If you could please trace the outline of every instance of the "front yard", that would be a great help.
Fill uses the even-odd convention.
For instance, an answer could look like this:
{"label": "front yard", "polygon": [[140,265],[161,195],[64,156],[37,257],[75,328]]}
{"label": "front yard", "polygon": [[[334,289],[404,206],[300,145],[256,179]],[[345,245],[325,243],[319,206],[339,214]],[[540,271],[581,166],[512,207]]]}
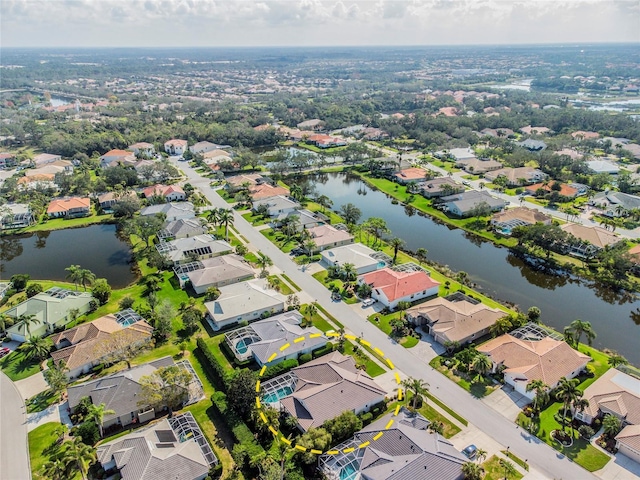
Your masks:
{"label": "front yard", "polygon": [[495,384],[490,377],[484,377],[480,382],[476,379],[471,379],[469,376],[462,372],[455,371],[444,363],[445,361],[450,360],[454,363],[453,359],[449,359],[441,356],[438,356],[431,360],[429,364],[431,366],[477,398],[481,398],[490,394],[496,389],[500,387],[500,384]]}
{"label": "front yard", "polygon": [[393,320],[401,319],[402,312],[394,312],[386,315],[380,314],[374,314],[368,317],[368,321],[377,327],[391,337],[394,337],[404,348],[411,348],[417,345],[420,339],[411,335],[407,335],[399,337],[393,332],[393,328],[391,324]]}

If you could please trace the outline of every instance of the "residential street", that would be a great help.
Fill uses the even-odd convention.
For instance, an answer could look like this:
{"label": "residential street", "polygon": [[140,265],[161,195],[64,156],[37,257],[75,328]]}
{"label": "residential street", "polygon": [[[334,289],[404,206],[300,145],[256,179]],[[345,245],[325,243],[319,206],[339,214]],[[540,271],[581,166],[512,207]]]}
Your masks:
{"label": "residential street", "polygon": [[26,409],[20,393],[15,385],[4,373],[0,372],[0,477],[4,480],[22,480],[31,478],[31,474],[29,458],[26,416]]}
{"label": "residential street", "polygon": [[[350,330],[357,333],[364,332],[364,338],[383,351],[393,362],[398,370],[409,376],[422,378],[429,383],[431,392],[450,406],[476,427],[521,458],[527,460],[537,471],[542,472],[550,478],[577,479],[592,479],[597,478],[569,460],[563,455],[521,429],[480,400],[475,398],[442,375],[432,369],[426,361],[418,360],[415,355],[390,339],[381,331],[364,320],[346,304],[333,302],[327,289],[292,261],[290,257],[282,252],[234,211],[235,228],[255,249],[260,250],[271,258],[275,265]],[[209,185],[209,180],[201,177],[185,162],[179,163],[174,161],[175,165],[183,171],[192,185],[198,187],[214,206],[228,208],[229,206]]]}

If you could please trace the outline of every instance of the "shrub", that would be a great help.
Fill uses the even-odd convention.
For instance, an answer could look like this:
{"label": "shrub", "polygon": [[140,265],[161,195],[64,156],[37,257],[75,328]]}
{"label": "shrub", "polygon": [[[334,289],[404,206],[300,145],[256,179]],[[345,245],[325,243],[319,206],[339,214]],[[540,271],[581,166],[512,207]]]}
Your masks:
{"label": "shrub", "polygon": [[313,356],[309,353],[305,353],[307,354],[301,354],[298,359],[300,365],[308,362],[312,360]]}
{"label": "shrub", "polygon": [[521,187],[519,187],[515,189],[515,194],[518,195],[522,194],[524,191],[525,190]]}
{"label": "shrub", "polygon": [[583,439],[588,440],[595,434],[594,430],[589,426],[587,425],[583,425],[578,428],[578,432],[579,432]]}
{"label": "shrub", "polygon": [[99,431],[97,426],[95,422],[91,421],[85,421],[78,426],[73,428],[71,435],[81,437],[83,443],[90,446],[95,445],[98,441],[100,437]]}
{"label": "shrub", "polygon": [[32,283],[26,288],[26,292],[27,298],[30,298],[34,296],[43,291],[43,288],[41,284],[37,283]]}
{"label": "shrub", "polygon": [[287,372],[293,368],[299,366],[298,360],[294,359],[288,359],[274,365],[268,367],[262,377],[262,380],[266,380],[270,379]]}
{"label": "shrub", "polygon": [[128,296],[126,296],[121,299],[119,303],[119,307],[121,310],[125,310],[131,308],[133,305],[135,301],[132,297]]}
{"label": "shrub", "polygon": [[16,274],[11,277],[10,281],[14,289],[19,292],[24,290],[26,288],[27,284],[30,279],[30,275],[26,274]]}
{"label": "shrub", "polygon": [[369,412],[362,414],[361,417],[360,417],[364,426],[368,425],[373,419],[373,414],[370,412]]}
{"label": "shrub", "polygon": [[324,355],[328,353],[331,353],[334,349],[334,345],[330,342],[329,342],[324,346],[319,348],[312,351],[312,356],[314,359]]}
{"label": "shrub", "polygon": [[197,347],[195,352],[201,361],[212,382],[217,389],[224,391],[226,391],[228,378],[227,373],[215,357],[210,351],[206,343],[202,338],[198,338],[196,343]]}

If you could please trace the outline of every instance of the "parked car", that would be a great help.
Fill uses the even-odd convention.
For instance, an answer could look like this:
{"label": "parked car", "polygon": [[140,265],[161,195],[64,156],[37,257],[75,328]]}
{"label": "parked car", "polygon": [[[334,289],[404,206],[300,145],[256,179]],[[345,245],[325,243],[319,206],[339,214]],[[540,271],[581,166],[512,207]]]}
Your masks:
{"label": "parked car", "polygon": [[362,305],[363,308],[369,307],[369,306],[373,305],[376,301],[377,300],[370,298],[366,298],[368,299],[363,300]]}
{"label": "parked car", "polygon": [[6,347],[2,347],[1,349],[0,347],[0,358],[2,358],[7,355],[11,353],[11,351],[10,349]]}
{"label": "parked car", "polygon": [[331,299],[334,301],[339,301],[343,298],[342,297],[339,292],[333,292],[331,295]]}
{"label": "parked car", "polygon": [[466,186],[471,187],[471,183],[470,182],[465,180],[466,181],[462,181],[462,184]]}
{"label": "parked car", "polygon": [[477,455],[477,448],[474,444],[470,444],[472,445],[467,446],[462,452],[467,458],[472,459]]}

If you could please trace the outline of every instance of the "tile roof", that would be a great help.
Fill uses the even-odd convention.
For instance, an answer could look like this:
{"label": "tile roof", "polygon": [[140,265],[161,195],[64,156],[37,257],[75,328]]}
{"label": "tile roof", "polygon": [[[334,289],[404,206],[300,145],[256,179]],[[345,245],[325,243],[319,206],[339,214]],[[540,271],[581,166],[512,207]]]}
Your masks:
{"label": "tile roof", "polygon": [[289,195],[289,190],[283,187],[278,186],[274,186],[265,183],[265,184],[255,185],[249,186],[249,191],[253,201],[258,200],[278,195]]}
{"label": "tile roof", "polygon": [[354,237],[347,231],[343,230],[339,230],[330,225],[326,224],[327,225],[321,225],[307,229],[310,235],[317,247],[321,247],[335,243],[353,240]]}
{"label": "tile roof", "polygon": [[178,218],[191,218],[195,217],[195,209],[192,203],[188,202],[172,202],[155,205],[151,205],[142,209],[139,215],[154,215],[163,212],[168,220],[172,220]]}
{"label": "tile roof", "polygon": [[633,450],[637,452],[640,451],[640,425],[628,425],[614,438],[620,443],[618,444],[624,445]]}
{"label": "tile roof", "polygon": [[187,275],[194,287],[216,283],[226,282],[232,280],[238,280],[254,276],[254,271],[243,258],[236,255],[231,254],[202,260],[204,268],[189,272]]}
{"label": "tile roof", "polygon": [[520,373],[529,382],[538,378],[551,387],[555,386],[560,378],[569,376],[575,370],[586,365],[590,357],[571,348],[566,342],[556,340],[550,337],[546,337],[538,341],[520,340],[506,333],[477,347],[478,351],[489,355],[495,364],[504,364],[506,368],[505,372]]}
{"label": "tile roof", "polygon": [[537,210],[524,207],[516,207],[514,208],[510,208],[497,213],[492,216],[491,222],[499,224],[515,220],[519,220],[532,225],[538,222],[548,224],[552,219],[552,217]]}
{"label": "tile roof", "polygon": [[189,218],[187,219],[180,219],[168,222],[161,232],[163,237],[177,237],[199,235],[207,233],[207,228],[202,224],[198,218]]}
{"label": "tile roof", "polygon": [[319,427],[326,421],[334,418],[346,411],[352,411],[362,408],[366,403],[370,406],[382,400],[386,392],[365,372],[357,369],[353,357],[343,355],[338,352],[333,352],[292,370],[298,380],[294,392],[281,400],[281,404],[285,411],[296,418],[299,424],[305,431],[313,427]]}
{"label": "tile roof", "polygon": [[371,256],[376,252],[374,250],[360,243],[355,243],[346,245],[325,250],[320,253],[327,263],[342,266],[347,263],[352,264],[356,270],[378,264],[380,262]]}
{"label": "tile roof", "polygon": [[178,185],[166,185],[159,184],[152,186],[148,187],[142,190],[142,192],[147,199],[155,195],[166,196],[172,193],[176,193],[185,194],[184,190]]}
{"label": "tile roof", "polygon": [[47,211],[48,214],[68,211],[72,209],[90,209],[91,202],[89,197],[71,197],[69,198],[61,199],[57,199],[50,202]]}
{"label": "tile roof", "polygon": [[[535,184],[525,187],[526,191],[532,194],[536,193],[539,188],[548,192],[553,192],[552,186],[554,182],[550,182],[546,184],[542,183]],[[561,183],[561,188],[558,192],[560,195],[568,197],[573,197],[578,194],[578,190],[564,183]]]}
{"label": "tile roof", "polygon": [[272,289],[268,288],[266,279],[255,279],[221,287],[220,288],[221,294],[215,301],[207,302],[204,305],[207,309],[214,322],[220,322],[227,321],[247,313],[269,308],[276,309],[284,306],[286,300],[285,296]]}
{"label": "tile roof", "polygon": [[408,168],[394,174],[397,179],[401,181],[420,180],[424,180],[427,172],[421,168],[411,167],[413,168]]}
{"label": "tile roof", "polygon": [[114,149],[109,151],[100,157],[101,158],[111,158],[128,157],[132,155],[131,151],[116,149]]}
{"label": "tile roof", "polygon": [[167,141],[163,144],[166,146],[169,145],[169,146],[173,145],[174,146],[184,146],[188,144],[188,142],[187,140],[179,139],[172,139]]}
{"label": "tile roof", "polygon": [[407,272],[397,272],[389,268],[385,268],[362,275],[361,278],[362,282],[369,284],[375,289],[379,289],[383,291],[389,302],[438,286],[440,283],[434,280],[423,271]]}
{"label": "tile roof", "polygon": [[606,372],[592,384],[585,389],[583,397],[589,401],[589,405],[584,411],[593,417],[597,417],[600,406],[604,406],[609,410],[617,414],[627,422],[636,425],[640,425],[640,379],[635,378],[616,369],[612,368]]}
{"label": "tile roof", "polygon": [[72,344],[95,338],[101,333],[110,334],[123,328],[117,321],[115,315],[111,314],[108,314],[93,321],[81,324],[73,328],[61,332],[52,336],[51,339],[53,344],[56,345],[65,340]]}
{"label": "tile roof", "polygon": [[560,228],[580,240],[591,243],[591,244],[601,248],[618,243],[622,239],[613,233],[601,227],[595,226],[587,226],[580,224],[568,223],[561,226]]}

